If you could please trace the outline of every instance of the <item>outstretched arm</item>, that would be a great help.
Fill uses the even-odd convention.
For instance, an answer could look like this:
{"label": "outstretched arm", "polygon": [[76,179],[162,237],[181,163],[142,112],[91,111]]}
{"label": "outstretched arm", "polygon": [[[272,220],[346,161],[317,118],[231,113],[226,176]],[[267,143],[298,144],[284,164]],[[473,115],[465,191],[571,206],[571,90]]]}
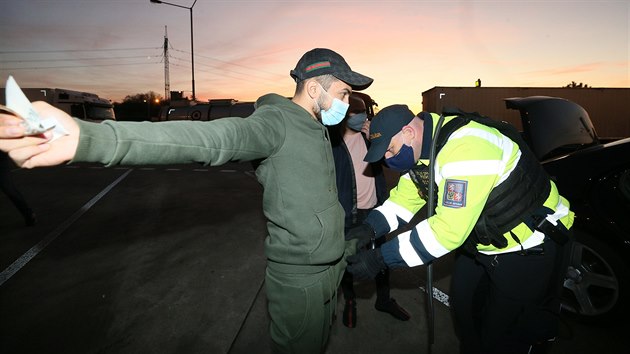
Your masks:
{"label": "outstretched arm", "polygon": [[78,145],[79,135],[79,128],[74,119],[64,112],[44,102],[34,102],[33,106],[42,119],[54,118],[67,129],[68,134],[51,142],[52,134],[50,131],[36,136],[25,136],[25,128],[21,125],[22,119],[18,117],[7,114],[0,114],[0,150],[7,152],[17,165],[24,168],[31,168],[43,166],[52,166],[60,164],[70,160],[74,157]]}

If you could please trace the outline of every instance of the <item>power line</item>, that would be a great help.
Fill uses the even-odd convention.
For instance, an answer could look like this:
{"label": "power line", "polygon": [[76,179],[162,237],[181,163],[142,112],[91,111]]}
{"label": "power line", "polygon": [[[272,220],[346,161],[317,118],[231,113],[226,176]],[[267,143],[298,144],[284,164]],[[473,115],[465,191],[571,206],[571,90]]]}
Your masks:
{"label": "power line", "polygon": [[[276,80],[271,80],[253,76],[249,74],[242,73],[230,71],[226,71],[219,73],[215,70],[205,70],[202,68],[196,68],[196,71],[212,74],[219,75],[225,78],[230,78],[242,81],[251,82],[259,82],[269,86],[269,85],[273,86],[284,87],[284,85],[280,83]],[[182,65],[175,63],[171,62],[169,65],[182,68],[190,68],[190,65]],[[233,73],[235,73],[242,76],[235,76]],[[200,63],[203,67],[204,63]],[[175,58],[181,60],[183,59]],[[247,76],[244,78],[243,76]]]}
{"label": "power line", "polygon": [[161,47],[143,47],[139,48],[113,48],[91,49],[75,49],[77,50],[72,49],[66,50],[29,50],[7,51],[0,51],[0,54],[22,54],[39,53],[37,54],[46,53],[58,53],[81,52],[99,52],[116,51],[139,50],[147,50],[151,49],[155,50],[156,49],[161,50]]}
{"label": "power line", "polygon": [[[214,64],[205,63],[203,62],[197,61],[198,64],[203,66],[210,67],[215,69],[220,70],[221,74],[235,78],[240,80],[255,80],[263,82],[269,82],[275,80],[264,76],[258,75],[259,71],[256,73],[249,73],[242,71],[234,70]],[[176,56],[171,55],[170,58],[182,62],[186,63],[189,61]],[[227,74],[232,73],[240,75],[246,76],[247,79],[241,77],[237,77]],[[269,74],[279,77],[283,77],[283,76],[276,74]],[[212,73],[213,72],[205,70],[204,72]],[[239,66],[241,65],[233,64]]]}
{"label": "power line", "polygon": [[121,63],[113,64],[105,64],[83,65],[76,65],[60,66],[38,67],[18,67],[0,68],[0,70],[6,71],[11,70],[29,70],[52,69],[72,68],[93,67],[117,66],[130,65],[140,65],[157,64],[161,64],[161,62],[142,62],[140,63],[127,63],[119,64]]}
{"label": "power line", "polygon": [[63,58],[51,59],[33,59],[11,60],[0,60],[0,63],[17,63],[38,62],[48,62],[71,61],[79,61],[102,60],[109,60],[128,59],[132,59],[158,57],[157,55],[145,56],[147,55],[142,55],[138,56],[113,57],[84,58],[69,58],[61,59]]}
{"label": "power line", "polygon": [[[208,59],[220,62],[226,64],[240,67],[257,72],[266,73],[275,76],[284,78],[284,75],[280,75],[280,74],[267,71],[253,68],[240,64],[233,63],[228,61],[226,61],[212,57],[197,54],[196,57],[199,57]],[[190,54],[190,53],[183,50],[173,49],[175,51]],[[229,70],[222,67],[214,66],[217,68],[219,68],[223,70]],[[212,64],[208,64],[206,65],[212,66]],[[232,70],[232,71],[237,72],[237,71]],[[248,74],[246,75],[250,75],[252,74]]]}

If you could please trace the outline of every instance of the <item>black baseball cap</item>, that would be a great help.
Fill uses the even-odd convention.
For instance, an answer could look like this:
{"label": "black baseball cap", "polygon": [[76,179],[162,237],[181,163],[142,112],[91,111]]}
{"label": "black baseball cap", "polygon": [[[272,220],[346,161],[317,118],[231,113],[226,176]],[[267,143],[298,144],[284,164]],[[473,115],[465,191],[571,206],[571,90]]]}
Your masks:
{"label": "black baseball cap", "polygon": [[373,118],[369,129],[370,133],[370,145],[364,161],[369,162],[375,162],[381,159],[385,154],[392,138],[401,131],[403,127],[409,124],[415,116],[409,109],[407,105],[398,104],[386,107],[379,111]]}
{"label": "black baseball cap", "polygon": [[315,48],[305,53],[298,62],[295,68],[290,71],[290,75],[297,83],[306,79],[322,75],[330,74],[351,86],[353,90],[364,90],[372,84],[373,79],[353,71],[341,55],[329,49],[323,48]]}

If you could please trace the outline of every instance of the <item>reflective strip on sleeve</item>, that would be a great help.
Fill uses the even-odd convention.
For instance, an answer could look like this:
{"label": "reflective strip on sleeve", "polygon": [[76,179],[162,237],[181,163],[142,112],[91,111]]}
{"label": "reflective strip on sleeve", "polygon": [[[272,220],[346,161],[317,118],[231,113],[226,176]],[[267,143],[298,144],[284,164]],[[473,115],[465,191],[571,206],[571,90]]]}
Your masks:
{"label": "reflective strip on sleeve", "polygon": [[425,264],[450,252],[437,241],[431,229],[427,220],[424,220],[412,230],[398,235],[398,250],[401,257],[409,267]]}
{"label": "reflective strip on sleeve", "polygon": [[418,236],[424,247],[434,258],[438,258],[450,252],[450,250],[446,248],[441,244],[438,241],[427,219],[425,219],[416,226]]}
{"label": "reflective strip on sleeve", "polygon": [[508,156],[511,155],[514,143],[507,137],[501,134],[498,136],[491,132],[486,130],[472,127],[464,127],[454,132],[449,138],[449,141],[460,138],[472,136],[485,140],[494,145],[501,150],[506,151]]}
{"label": "reflective strip on sleeve", "polygon": [[480,160],[455,162],[444,164],[444,166],[436,169],[436,176],[441,175],[437,184],[443,179],[454,176],[473,175],[489,175],[494,174],[499,176],[498,185],[506,179],[510,174],[520,158],[521,152],[517,151],[517,158],[512,167],[509,171],[504,171],[511,158],[514,150],[519,146],[506,136],[501,134],[497,135],[487,130],[471,127],[465,127],[453,133],[449,138],[449,141],[467,137],[475,137],[484,140],[497,147],[502,152],[502,156],[501,160]]}
{"label": "reflective strip on sleeve", "polygon": [[382,205],[376,208],[386,219],[390,227],[390,230],[394,230],[398,228],[399,225],[398,218],[402,219],[406,222],[409,222],[413,216],[413,213],[401,206],[387,199]]}
{"label": "reflective strip on sleeve", "polygon": [[422,260],[411,244],[410,238],[411,234],[411,231],[408,231],[397,236],[399,247],[399,253],[402,258],[409,267],[418,266],[424,264]]}
{"label": "reflective strip on sleeve", "polygon": [[501,161],[497,160],[471,160],[469,161],[461,161],[446,163],[442,168],[440,173],[442,178],[449,178],[455,176],[464,176],[487,175],[502,175],[506,165]]}

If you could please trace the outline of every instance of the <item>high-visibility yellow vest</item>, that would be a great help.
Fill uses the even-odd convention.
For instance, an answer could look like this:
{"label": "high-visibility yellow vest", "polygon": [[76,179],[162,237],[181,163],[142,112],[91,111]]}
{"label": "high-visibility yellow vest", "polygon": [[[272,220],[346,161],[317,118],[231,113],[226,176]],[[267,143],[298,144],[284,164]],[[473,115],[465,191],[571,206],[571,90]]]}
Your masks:
{"label": "high-visibility yellow vest", "polygon": [[[388,265],[415,266],[425,264],[461,246],[471,233],[481,213],[492,190],[508,178],[521,157],[521,151],[516,143],[493,128],[471,121],[451,134],[443,148],[437,154],[435,163],[430,167],[428,160],[421,160],[417,162],[435,169],[435,181],[438,192],[435,214],[431,217],[422,221],[410,231],[401,234],[395,239],[381,246],[383,257]],[[369,216],[367,221],[373,226],[378,236],[391,231],[408,222],[414,214],[424,206],[426,202],[420,195],[417,187],[407,173],[400,178],[397,186],[391,190],[390,197]],[[492,245],[477,244],[478,251],[485,254],[497,254],[517,251],[539,245],[543,242],[545,235],[538,231],[532,231],[525,223],[520,223],[511,230],[520,244],[508,232],[504,235],[508,241],[506,247],[500,249]],[[560,221],[567,229],[572,226],[574,215],[569,208],[569,202],[559,194],[556,186],[550,179],[551,189],[543,205],[554,212],[546,217],[553,225]],[[439,116],[431,114],[433,126],[427,126],[429,120],[425,118],[425,129],[435,129]],[[455,117],[446,117],[445,124],[450,120]]]}

